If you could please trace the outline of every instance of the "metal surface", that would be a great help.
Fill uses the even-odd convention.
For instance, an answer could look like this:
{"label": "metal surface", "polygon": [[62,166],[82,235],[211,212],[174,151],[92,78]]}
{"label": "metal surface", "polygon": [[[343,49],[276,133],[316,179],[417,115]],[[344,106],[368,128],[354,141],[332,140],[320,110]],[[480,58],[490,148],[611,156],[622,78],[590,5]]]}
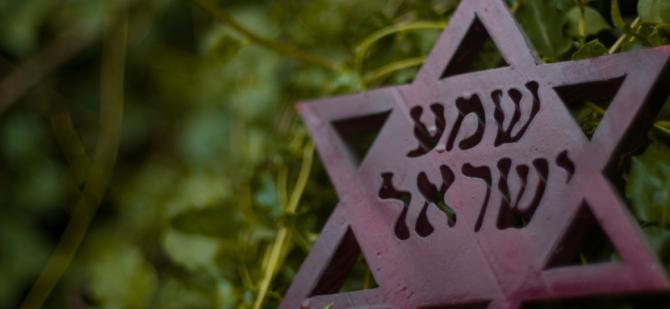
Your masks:
{"label": "metal surface", "polygon": [[[299,110],[315,141],[340,200],[313,249],[299,271],[280,308],[494,308],[517,308],[528,301],[601,295],[667,291],[669,284],[663,269],[606,173],[611,168],[610,160],[644,136],[658,103],[668,95],[667,74],[670,46],[580,61],[541,64],[502,1],[466,0],[460,6],[412,84],[299,104]],[[482,30],[488,33],[509,66],[498,69],[461,74],[467,58],[451,63],[461,45],[472,47],[481,46]],[[589,265],[568,265],[564,263],[576,255],[584,235],[595,226],[602,228],[620,259]],[[615,96],[594,135],[589,139],[574,120],[565,104],[611,96]],[[337,292],[359,252],[363,255],[379,287],[373,289],[344,293]],[[381,126],[380,133],[361,162],[357,161],[345,138]]]}

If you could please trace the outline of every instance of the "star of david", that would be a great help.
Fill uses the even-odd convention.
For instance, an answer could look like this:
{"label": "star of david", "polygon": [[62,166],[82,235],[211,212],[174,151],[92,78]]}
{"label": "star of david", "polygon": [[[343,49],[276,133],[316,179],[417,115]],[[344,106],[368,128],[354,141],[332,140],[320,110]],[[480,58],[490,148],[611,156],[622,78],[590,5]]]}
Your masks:
{"label": "star of david", "polygon": [[[611,181],[605,176],[613,159],[649,122],[640,120],[654,111],[649,102],[666,97],[670,88],[662,72],[668,68],[670,46],[585,60],[543,64],[536,57],[503,1],[463,0],[412,84],[302,103],[298,106],[340,199],[314,247],[302,265],[280,308],[505,308],[517,308],[531,301],[574,298],[601,295],[667,291],[670,285],[662,267]],[[611,243],[619,258],[595,264],[575,265],[563,263],[575,256],[581,238],[594,227],[600,228]],[[566,107],[571,101],[609,95],[614,97],[591,139],[584,134]],[[486,35],[493,41],[508,66],[490,70],[462,73],[469,54],[459,53],[459,47],[477,51]],[[344,293],[337,292],[359,253],[364,257],[379,287]],[[365,155],[357,158],[346,138],[378,127],[378,135]]]}

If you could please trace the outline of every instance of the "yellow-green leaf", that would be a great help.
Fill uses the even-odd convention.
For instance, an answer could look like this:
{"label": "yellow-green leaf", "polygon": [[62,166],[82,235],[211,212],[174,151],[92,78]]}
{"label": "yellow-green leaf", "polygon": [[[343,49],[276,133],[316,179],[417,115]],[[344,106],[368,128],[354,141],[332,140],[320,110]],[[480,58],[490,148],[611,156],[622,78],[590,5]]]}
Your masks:
{"label": "yellow-green leaf", "polygon": [[555,59],[561,56],[570,49],[572,43],[568,35],[564,31],[564,26],[567,21],[563,15],[550,1],[542,0],[529,0],[520,5],[516,13],[517,20],[523,28],[526,34],[538,52],[548,58]]}
{"label": "yellow-green leaf", "polygon": [[639,0],[637,8],[639,15],[643,22],[666,24],[670,23],[670,1],[666,0]]}
{"label": "yellow-green leaf", "polygon": [[[584,31],[583,36],[586,37],[597,34],[602,31],[610,29],[609,25],[598,11],[588,6],[584,8]],[[583,35],[580,32],[579,24],[582,17],[580,8],[576,6],[569,10],[566,15],[568,22],[568,31],[571,36],[576,37],[580,37]]]}
{"label": "yellow-green leaf", "polygon": [[623,29],[626,25],[626,24],[623,19],[620,9],[619,4],[619,0],[612,0],[611,3],[611,16],[613,23],[616,28]]}
{"label": "yellow-green leaf", "polygon": [[627,180],[626,195],[630,202],[631,208],[638,219],[644,222],[658,224],[664,226],[670,223],[670,147],[664,145],[659,143],[653,143],[642,155],[633,157],[632,164]]}
{"label": "yellow-green leaf", "polygon": [[573,54],[572,59],[575,60],[585,59],[592,58],[608,54],[608,48],[602,44],[599,40],[595,39],[595,40],[590,41],[582,46]]}

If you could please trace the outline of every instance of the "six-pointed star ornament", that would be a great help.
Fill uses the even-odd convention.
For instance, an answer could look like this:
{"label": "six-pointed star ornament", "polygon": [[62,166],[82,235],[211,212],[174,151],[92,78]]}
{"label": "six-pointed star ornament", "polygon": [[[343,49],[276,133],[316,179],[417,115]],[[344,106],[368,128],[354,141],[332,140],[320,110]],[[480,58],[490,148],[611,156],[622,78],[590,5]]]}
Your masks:
{"label": "six-pointed star ornament", "polygon": [[[303,103],[298,108],[313,137],[340,200],[289,289],[280,308],[516,308],[530,301],[586,297],[595,295],[664,292],[670,285],[663,269],[608,175],[613,159],[643,136],[653,114],[669,92],[666,70],[670,56],[670,46],[580,61],[540,64],[504,3],[499,0],[463,0],[412,84],[375,90],[364,93]],[[592,137],[585,136],[565,105],[586,100],[591,101],[610,98],[612,102]],[[618,257],[601,263],[582,265],[570,264],[590,232],[597,229],[606,235]],[[359,254],[363,255],[379,287],[340,294],[339,289]],[[497,69],[465,73],[473,55],[489,37],[497,47],[507,65]],[[376,128],[380,131],[365,156],[357,156],[348,140]]]}

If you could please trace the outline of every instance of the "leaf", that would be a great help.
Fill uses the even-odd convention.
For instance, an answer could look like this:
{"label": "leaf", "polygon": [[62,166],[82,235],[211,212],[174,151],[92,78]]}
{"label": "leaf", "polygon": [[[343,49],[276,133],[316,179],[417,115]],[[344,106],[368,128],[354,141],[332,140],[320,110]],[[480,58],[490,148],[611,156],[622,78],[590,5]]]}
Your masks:
{"label": "leaf", "polygon": [[[219,246],[219,242],[214,238],[182,233],[174,229],[167,229],[164,233],[162,241],[162,246],[170,259],[174,262],[182,266],[191,271],[201,270],[209,272],[215,272],[217,268],[215,261]],[[220,223],[225,225],[225,222]]]}
{"label": "leaf", "polygon": [[538,52],[546,58],[553,59],[557,59],[565,53],[571,48],[572,42],[569,37],[565,32],[564,27],[567,21],[565,17],[551,4],[551,1],[541,0],[532,0],[523,2],[516,14],[518,21],[524,29],[526,34]]}
{"label": "leaf", "polygon": [[165,278],[161,278],[160,286],[157,292],[155,303],[157,308],[175,309],[180,308],[210,308],[214,307],[213,300],[211,296],[211,291],[203,290],[192,284],[188,284],[182,280],[177,279],[173,276],[169,276]]}
{"label": "leaf", "polygon": [[[590,7],[586,6],[584,9],[584,36],[586,37],[597,34],[602,31],[610,29],[609,25],[598,11]],[[576,37],[581,37],[582,35],[579,29],[579,25],[581,17],[581,12],[580,8],[576,6],[569,10],[566,15],[568,22],[568,31],[571,36]]]}
{"label": "leaf", "polygon": [[640,40],[632,40],[634,41],[629,41],[622,44],[620,50],[623,51],[631,51],[643,49],[646,47]]}
{"label": "leaf", "polygon": [[48,132],[43,122],[35,115],[23,112],[8,114],[0,126],[0,155],[12,164],[27,163],[32,160],[39,160],[40,154],[44,153],[46,148],[51,142],[48,138]]}
{"label": "leaf", "polygon": [[228,33],[224,32],[222,33],[218,33],[211,38],[207,43],[206,50],[207,55],[212,61],[218,65],[223,65],[229,62],[234,56],[238,54],[239,50],[243,47],[242,41]]}
{"label": "leaf", "polygon": [[2,40],[1,45],[11,52],[20,55],[25,55],[34,51],[35,48],[39,46],[40,32],[40,27],[50,15],[58,6],[55,2],[47,0],[35,0],[31,1],[5,1],[4,8],[0,12],[0,26],[2,26]]}
{"label": "leaf", "polygon": [[605,55],[608,53],[607,47],[602,44],[598,39],[590,41],[582,46],[573,54],[572,59],[574,60],[587,59]]}
{"label": "leaf", "polygon": [[619,5],[619,0],[612,0],[611,3],[611,16],[614,26],[619,29],[623,29],[627,26],[622,16]]}
{"label": "leaf", "polygon": [[652,31],[647,38],[647,39],[652,47],[657,47],[662,46],[666,44],[666,36],[661,33],[661,29],[659,26],[655,26]]}
{"label": "leaf", "polygon": [[0,259],[0,269],[2,272],[3,279],[0,283],[0,308],[11,308],[16,306],[16,302],[19,301],[26,286],[30,284],[39,273],[49,256],[51,248],[51,244],[48,241],[47,235],[43,235],[39,226],[32,222],[33,218],[19,212],[13,212],[5,209],[0,217]]}
{"label": "leaf", "polygon": [[582,129],[588,136],[592,136],[601,120],[603,117],[588,106],[584,104],[580,104],[570,108],[570,110],[574,118],[575,118]]}
{"label": "leaf", "polygon": [[626,42],[622,46],[622,50],[629,51],[627,50],[641,49],[647,47],[656,47],[660,46],[665,45],[667,40],[667,36],[663,33],[661,25],[655,25],[650,23],[646,23],[637,28],[635,36],[636,40]]}
{"label": "leaf", "polygon": [[643,22],[663,24],[667,24],[670,23],[670,1],[666,0],[639,0],[637,8],[638,14]]}
{"label": "leaf", "polygon": [[666,270],[670,270],[670,230],[665,229],[657,227],[645,227],[644,231],[647,237],[649,243],[656,253],[660,260],[665,266]]}
{"label": "leaf", "polygon": [[234,209],[221,207],[208,207],[206,208],[188,210],[177,215],[171,220],[171,224],[176,230],[187,233],[213,237],[230,237],[236,234],[240,227],[240,219],[236,214]]}
{"label": "leaf", "polygon": [[670,147],[664,145],[659,143],[652,143],[642,155],[633,157],[630,171],[627,179],[626,190],[626,195],[630,202],[633,212],[639,220],[648,223],[660,224],[664,226],[670,222]]}
{"label": "leaf", "polygon": [[46,213],[59,206],[65,196],[69,193],[75,192],[76,187],[71,185],[67,176],[66,167],[59,162],[47,159],[35,164],[30,170],[25,171],[26,175],[17,176],[15,193],[17,193],[15,203],[39,213]]}
{"label": "leaf", "polygon": [[278,217],[280,214],[282,209],[281,208],[276,185],[270,174],[263,174],[261,177],[261,182],[260,187],[258,191],[255,195],[255,203],[260,206],[268,210],[274,218]]}
{"label": "leaf", "polygon": [[659,114],[659,119],[666,120],[666,119],[670,119],[670,97],[668,97],[665,102]]}
{"label": "leaf", "polygon": [[143,308],[149,305],[157,286],[158,278],[154,269],[144,257],[139,248],[129,243],[119,235],[109,232],[97,237],[96,241],[89,250],[91,254],[87,268],[88,282],[87,286],[96,302],[103,308]]}
{"label": "leaf", "polygon": [[576,1],[572,0],[553,0],[553,1],[555,4],[556,8],[564,12],[566,12],[577,5]]}

